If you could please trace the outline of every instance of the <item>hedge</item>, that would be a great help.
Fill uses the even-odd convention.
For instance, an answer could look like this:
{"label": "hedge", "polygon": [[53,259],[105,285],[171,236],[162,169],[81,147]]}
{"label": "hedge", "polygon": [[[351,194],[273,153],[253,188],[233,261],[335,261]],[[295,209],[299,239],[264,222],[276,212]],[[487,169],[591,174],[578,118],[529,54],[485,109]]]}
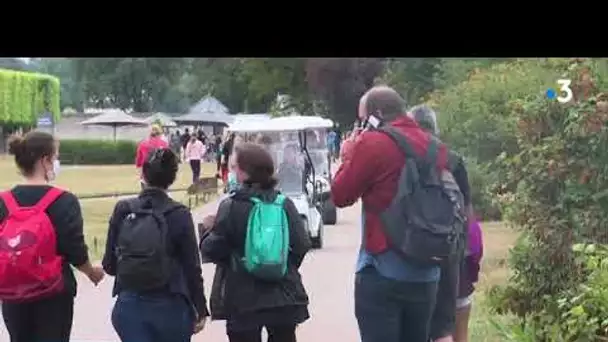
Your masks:
{"label": "hedge", "polygon": [[83,140],[61,140],[60,147],[60,159],[62,164],[85,165],[109,165],[132,164],[134,163],[137,144],[135,141],[125,140],[112,141],[108,140]]}
{"label": "hedge", "polygon": [[0,124],[5,124],[29,126],[34,126],[36,123],[40,114],[49,111],[53,114],[54,121],[57,122],[60,118],[60,83],[58,78],[49,75],[29,72],[0,69]]}

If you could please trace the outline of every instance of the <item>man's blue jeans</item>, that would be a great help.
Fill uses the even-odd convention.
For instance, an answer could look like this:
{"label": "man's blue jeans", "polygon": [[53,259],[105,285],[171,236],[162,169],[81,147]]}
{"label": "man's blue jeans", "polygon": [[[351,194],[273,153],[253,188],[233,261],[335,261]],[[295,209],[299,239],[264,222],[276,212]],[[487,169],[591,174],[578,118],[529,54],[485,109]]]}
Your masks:
{"label": "man's blue jeans", "polygon": [[194,326],[193,310],[182,296],[169,294],[153,295],[143,295],[127,292],[121,292],[118,297],[112,313],[112,323],[121,340],[125,342],[190,342]]}
{"label": "man's blue jeans", "polygon": [[362,342],[428,342],[431,317],[434,309],[437,286],[437,282],[404,282],[391,279],[381,276],[373,267],[369,266],[357,273],[355,283],[355,313],[358,323]]}

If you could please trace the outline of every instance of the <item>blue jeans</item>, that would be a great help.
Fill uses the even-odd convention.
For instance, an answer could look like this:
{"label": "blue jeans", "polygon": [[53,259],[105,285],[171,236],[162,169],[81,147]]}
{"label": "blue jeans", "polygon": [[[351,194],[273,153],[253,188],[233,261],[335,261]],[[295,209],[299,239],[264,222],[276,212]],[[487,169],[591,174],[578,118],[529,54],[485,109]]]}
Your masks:
{"label": "blue jeans", "polygon": [[120,292],[112,313],[112,323],[122,342],[190,342],[194,325],[194,317],[193,312],[186,299],[178,295],[141,295],[129,292]]}
{"label": "blue jeans", "polygon": [[373,267],[369,266],[357,273],[355,283],[355,313],[358,323],[362,342],[428,342],[431,317],[434,309],[437,286],[437,282],[403,282],[381,276]]}

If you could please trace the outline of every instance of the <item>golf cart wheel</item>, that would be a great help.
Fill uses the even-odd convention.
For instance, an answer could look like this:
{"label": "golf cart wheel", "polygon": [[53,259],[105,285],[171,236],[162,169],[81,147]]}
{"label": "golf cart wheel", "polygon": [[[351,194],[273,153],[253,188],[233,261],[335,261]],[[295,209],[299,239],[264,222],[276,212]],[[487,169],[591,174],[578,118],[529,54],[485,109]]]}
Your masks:
{"label": "golf cart wheel", "polygon": [[321,209],[323,223],[329,225],[335,225],[337,221],[337,209],[335,205],[331,199],[327,199],[329,200],[324,201],[322,205],[322,211]]}

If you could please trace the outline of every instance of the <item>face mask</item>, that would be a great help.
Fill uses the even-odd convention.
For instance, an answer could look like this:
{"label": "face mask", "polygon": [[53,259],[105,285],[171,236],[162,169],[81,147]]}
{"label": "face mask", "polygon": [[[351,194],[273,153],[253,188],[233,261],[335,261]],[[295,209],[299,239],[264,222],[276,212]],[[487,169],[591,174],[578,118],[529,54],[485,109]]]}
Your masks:
{"label": "face mask", "polygon": [[58,175],[60,171],[60,161],[57,159],[56,158],[53,162],[53,168],[51,171],[47,171],[46,177],[47,179],[47,181],[51,182],[55,180]]}

